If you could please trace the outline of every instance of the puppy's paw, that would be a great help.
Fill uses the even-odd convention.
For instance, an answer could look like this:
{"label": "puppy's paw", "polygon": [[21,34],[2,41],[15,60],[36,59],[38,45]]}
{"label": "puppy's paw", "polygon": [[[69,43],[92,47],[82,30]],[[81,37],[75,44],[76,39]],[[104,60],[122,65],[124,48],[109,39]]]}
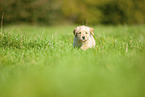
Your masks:
{"label": "puppy's paw", "polygon": [[85,50],[88,49],[84,46],[81,47],[82,50]]}

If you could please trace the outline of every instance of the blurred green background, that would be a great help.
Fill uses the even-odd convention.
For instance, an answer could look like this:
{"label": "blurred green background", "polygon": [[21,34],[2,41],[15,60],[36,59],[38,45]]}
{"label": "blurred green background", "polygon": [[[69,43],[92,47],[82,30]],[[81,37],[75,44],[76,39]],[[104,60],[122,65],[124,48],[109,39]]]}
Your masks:
{"label": "blurred green background", "polygon": [[6,24],[25,23],[45,25],[51,25],[70,24],[87,24],[91,25],[102,24],[144,24],[145,22],[145,0],[0,0],[0,14],[5,13],[4,18],[5,25]]}

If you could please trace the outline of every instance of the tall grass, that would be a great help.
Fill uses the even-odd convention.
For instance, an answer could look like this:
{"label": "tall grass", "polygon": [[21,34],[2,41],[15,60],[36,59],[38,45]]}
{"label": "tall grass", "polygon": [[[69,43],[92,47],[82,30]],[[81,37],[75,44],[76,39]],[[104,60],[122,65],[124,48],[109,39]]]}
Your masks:
{"label": "tall grass", "polygon": [[41,27],[36,26],[20,25],[10,26],[6,27],[4,31],[0,36],[0,97],[145,97],[145,70],[144,72],[145,65],[145,34],[144,25],[136,26],[95,26],[94,29],[96,44],[95,48],[84,51],[78,49],[74,49],[72,45],[73,39],[73,34],[72,32],[75,26]]}

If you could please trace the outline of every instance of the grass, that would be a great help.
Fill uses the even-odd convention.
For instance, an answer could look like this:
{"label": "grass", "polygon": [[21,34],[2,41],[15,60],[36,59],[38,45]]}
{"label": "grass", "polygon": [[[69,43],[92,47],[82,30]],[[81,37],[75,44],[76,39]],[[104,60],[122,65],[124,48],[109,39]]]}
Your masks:
{"label": "grass", "polygon": [[131,26],[95,26],[94,29],[94,37],[96,41],[96,47],[85,51],[78,49],[74,49],[72,45],[73,41],[73,29],[77,26],[60,26],[44,27],[25,25],[15,25],[11,26],[4,27],[4,32],[0,34],[0,97],[145,97],[145,45],[145,25]]}

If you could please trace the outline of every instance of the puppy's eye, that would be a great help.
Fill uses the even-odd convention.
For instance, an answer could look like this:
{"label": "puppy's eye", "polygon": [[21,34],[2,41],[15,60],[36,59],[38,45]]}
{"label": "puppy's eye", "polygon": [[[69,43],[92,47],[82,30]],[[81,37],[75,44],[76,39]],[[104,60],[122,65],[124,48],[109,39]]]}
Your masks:
{"label": "puppy's eye", "polygon": [[88,32],[85,33],[88,34]]}
{"label": "puppy's eye", "polygon": [[78,33],[81,34],[81,32]]}

